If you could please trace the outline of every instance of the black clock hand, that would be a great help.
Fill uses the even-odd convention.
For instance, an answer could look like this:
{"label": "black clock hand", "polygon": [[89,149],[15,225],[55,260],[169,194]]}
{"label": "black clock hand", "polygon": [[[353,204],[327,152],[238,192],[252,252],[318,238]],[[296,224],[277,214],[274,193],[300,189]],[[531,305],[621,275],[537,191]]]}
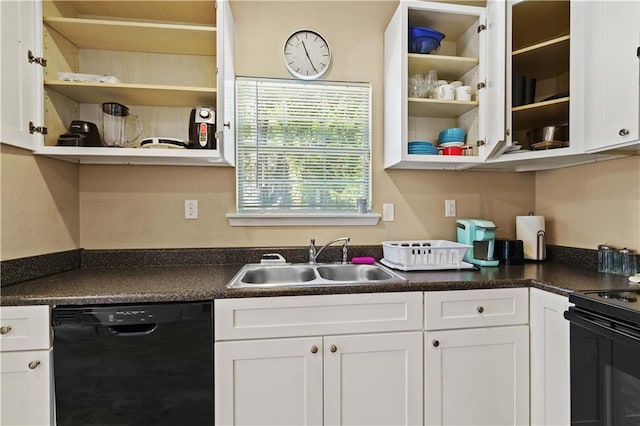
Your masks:
{"label": "black clock hand", "polygon": [[312,66],[312,67],[316,73],[318,72],[313,63],[308,53],[308,52],[304,43],[304,41],[301,41],[301,45],[302,44],[306,55]]}

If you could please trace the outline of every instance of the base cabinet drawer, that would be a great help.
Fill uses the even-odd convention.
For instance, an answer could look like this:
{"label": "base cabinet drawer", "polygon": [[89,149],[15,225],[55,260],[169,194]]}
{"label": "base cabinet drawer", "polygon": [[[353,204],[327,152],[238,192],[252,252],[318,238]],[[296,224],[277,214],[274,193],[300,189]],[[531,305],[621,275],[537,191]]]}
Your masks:
{"label": "base cabinet drawer", "polygon": [[429,292],[425,292],[425,330],[436,330],[528,324],[528,288],[508,288],[506,289],[493,289]]}
{"label": "base cabinet drawer", "polygon": [[48,349],[51,343],[49,318],[50,316],[50,307],[47,305],[39,305],[35,306],[3,306],[0,310],[0,351],[34,350],[39,349]]}
{"label": "base cabinet drawer", "polygon": [[339,334],[421,330],[423,297],[421,292],[375,293],[332,295],[223,299],[215,300],[215,341],[228,340]]}

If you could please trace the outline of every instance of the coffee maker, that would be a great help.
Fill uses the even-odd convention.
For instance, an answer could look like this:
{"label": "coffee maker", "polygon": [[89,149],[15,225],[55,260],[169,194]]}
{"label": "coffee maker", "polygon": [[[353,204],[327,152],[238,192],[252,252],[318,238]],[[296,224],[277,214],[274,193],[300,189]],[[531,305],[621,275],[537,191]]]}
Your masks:
{"label": "coffee maker", "polygon": [[476,219],[460,219],[456,221],[457,229],[457,239],[459,243],[473,246],[466,253],[464,257],[464,261],[481,266],[498,266],[500,260],[494,259],[495,236],[496,226],[492,221]]}

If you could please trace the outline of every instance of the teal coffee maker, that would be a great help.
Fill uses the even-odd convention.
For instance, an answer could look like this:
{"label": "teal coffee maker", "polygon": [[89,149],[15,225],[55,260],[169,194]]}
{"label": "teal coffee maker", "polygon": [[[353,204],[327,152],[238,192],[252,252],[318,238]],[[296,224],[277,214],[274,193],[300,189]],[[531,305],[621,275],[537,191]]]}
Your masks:
{"label": "teal coffee maker", "polygon": [[463,261],[481,266],[498,266],[500,260],[494,259],[495,233],[497,228],[493,222],[487,220],[473,219],[459,219],[456,221],[457,229],[457,242],[472,246],[466,253]]}

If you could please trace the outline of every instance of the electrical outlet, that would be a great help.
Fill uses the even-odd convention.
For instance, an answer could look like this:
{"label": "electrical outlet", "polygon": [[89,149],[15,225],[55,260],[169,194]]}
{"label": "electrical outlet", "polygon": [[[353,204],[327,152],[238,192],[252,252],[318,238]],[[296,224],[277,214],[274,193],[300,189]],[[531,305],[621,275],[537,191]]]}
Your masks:
{"label": "electrical outlet", "polygon": [[456,200],[445,200],[445,217],[456,217]]}
{"label": "electrical outlet", "polygon": [[185,219],[197,219],[198,217],[198,201],[196,200],[185,200],[184,202],[184,206],[185,212],[184,210]]}

